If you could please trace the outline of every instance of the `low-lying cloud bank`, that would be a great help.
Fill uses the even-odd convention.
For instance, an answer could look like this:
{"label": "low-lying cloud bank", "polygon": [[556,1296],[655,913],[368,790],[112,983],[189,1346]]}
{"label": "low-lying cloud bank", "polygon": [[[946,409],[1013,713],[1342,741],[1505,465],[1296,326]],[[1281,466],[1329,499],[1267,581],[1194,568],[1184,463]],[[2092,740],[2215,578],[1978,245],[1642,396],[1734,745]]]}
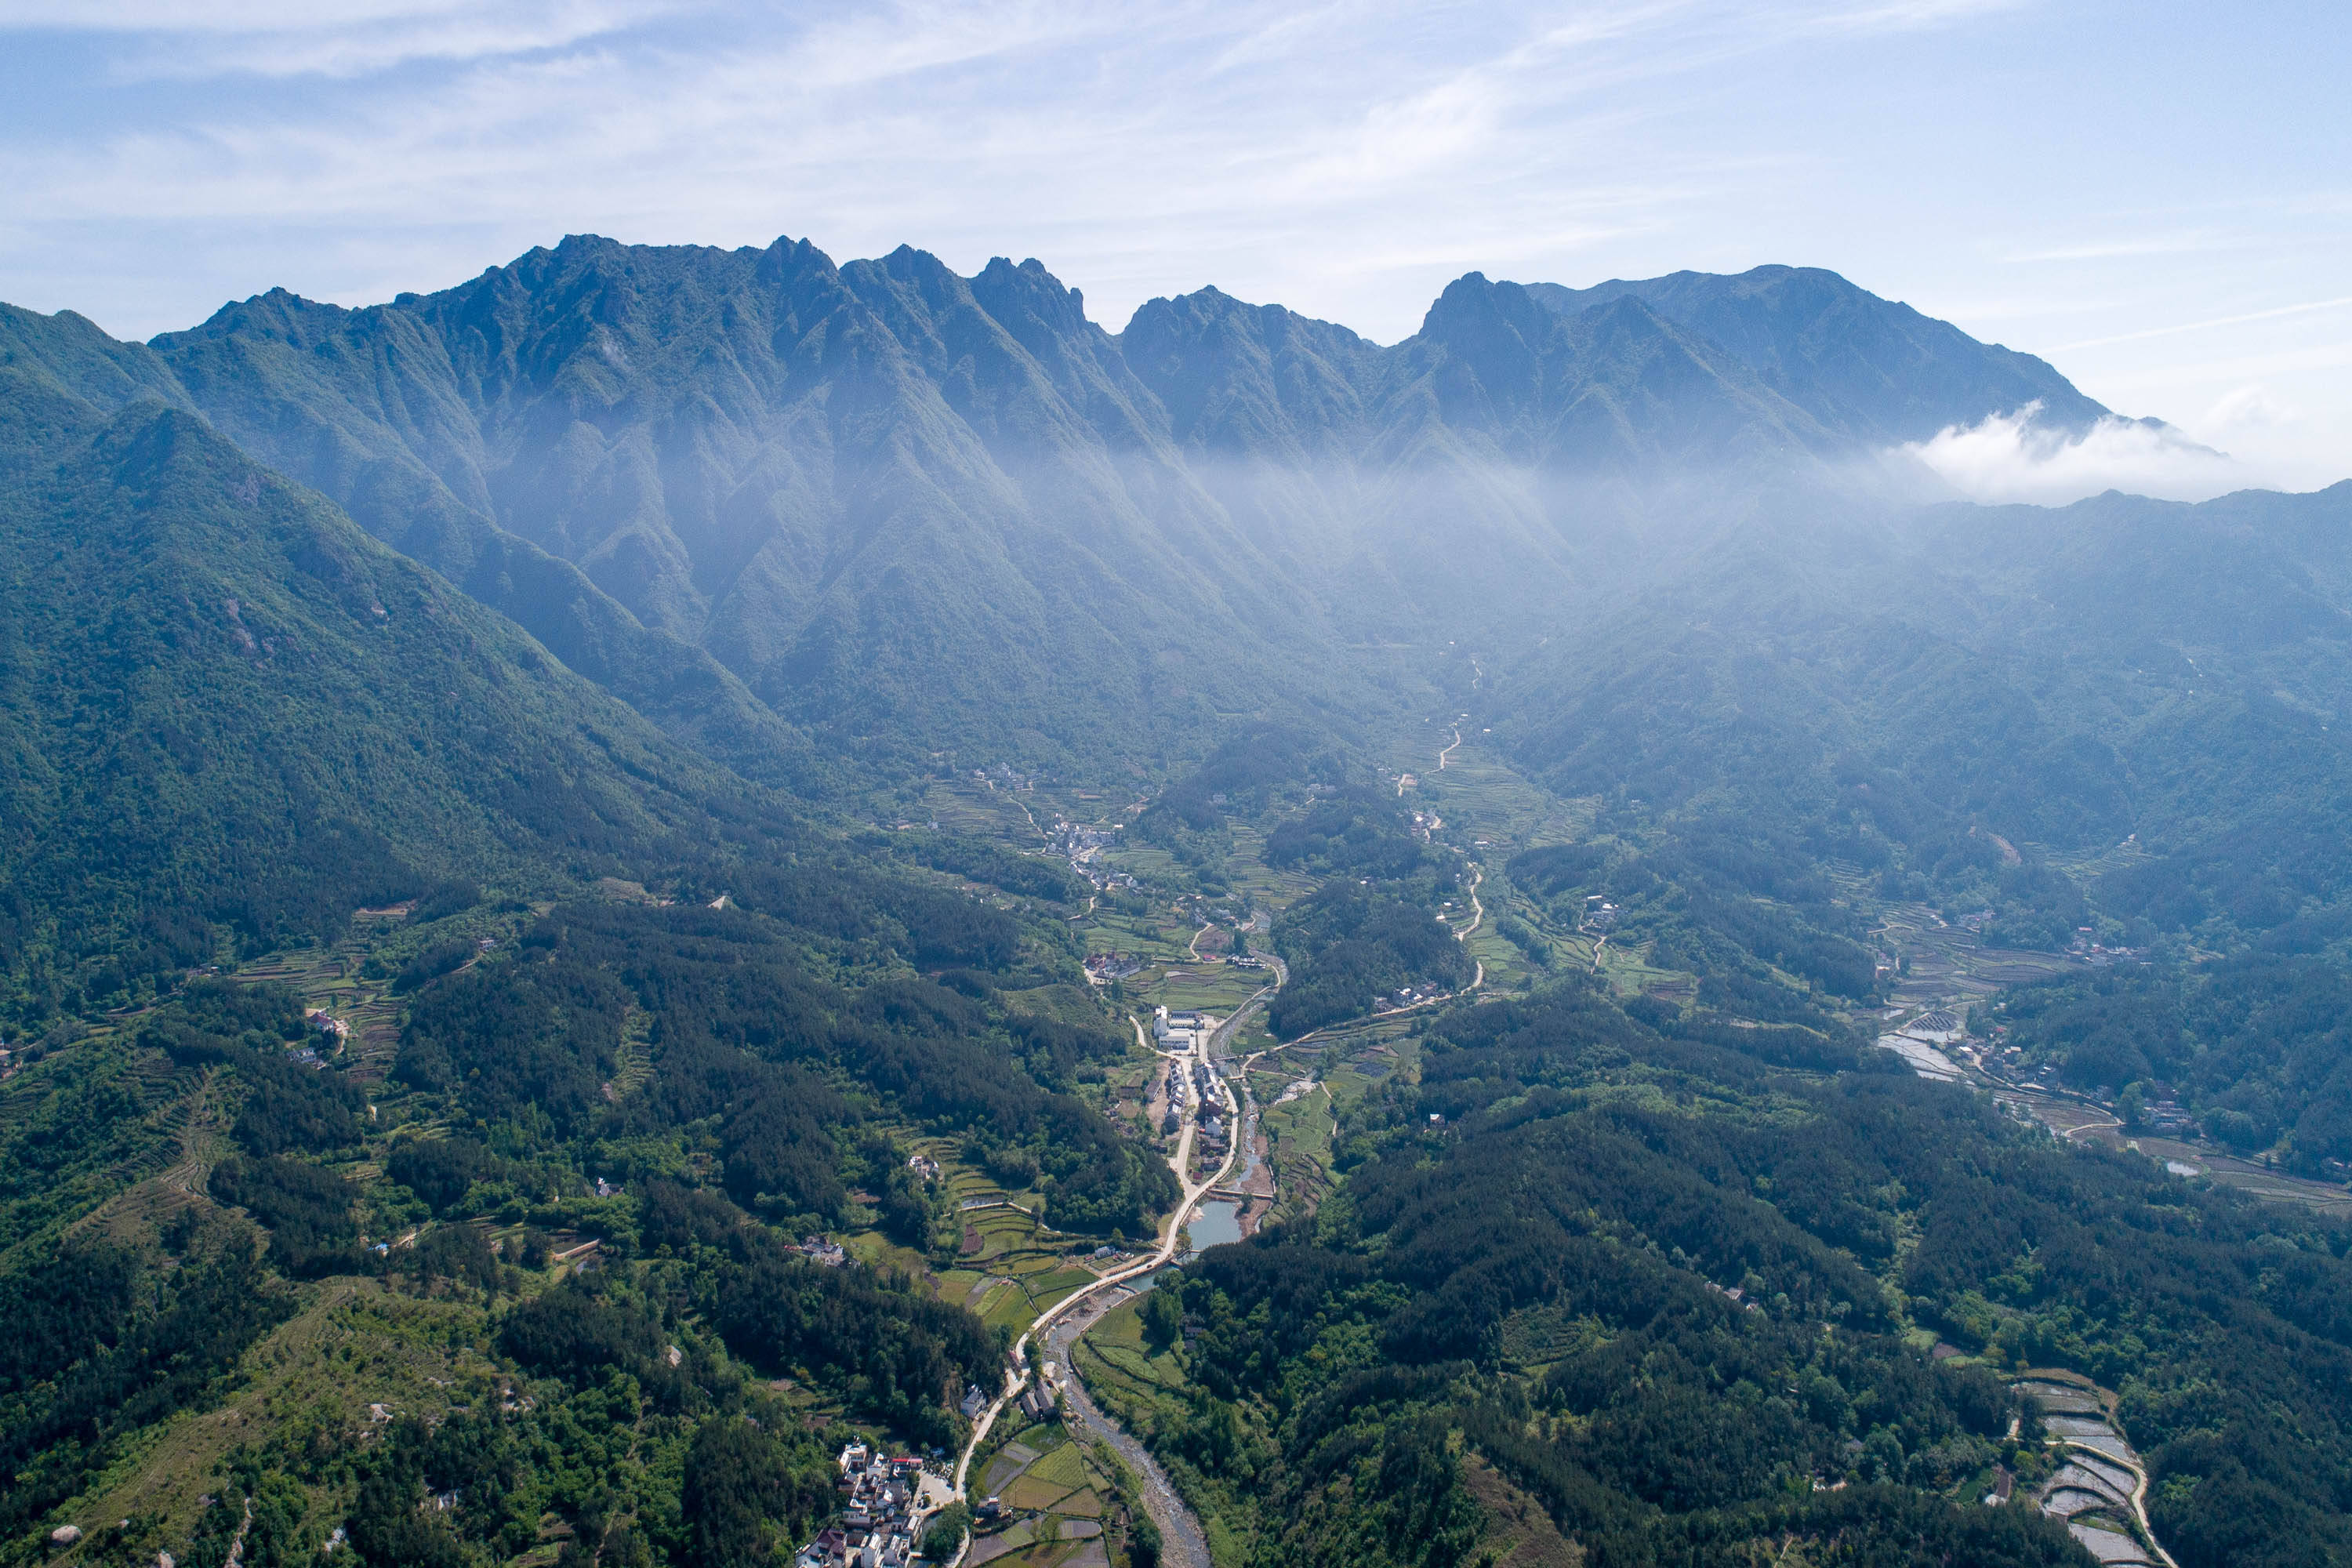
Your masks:
{"label": "low-lying cloud bank", "polygon": [[2040,423],[2042,406],[2037,401],[2010,414],[1993,415],[1970,426],[1948,426],[1926,442],[1907,443],[1904,449],[1968,497],[1982,502],[2063,505],[2111,489],[2168,500],[2197,501],[2260,484],[2261,479],[2226,454],[2197,443],[2171,426],[2105,416],[2087,431],[2073,431]]}

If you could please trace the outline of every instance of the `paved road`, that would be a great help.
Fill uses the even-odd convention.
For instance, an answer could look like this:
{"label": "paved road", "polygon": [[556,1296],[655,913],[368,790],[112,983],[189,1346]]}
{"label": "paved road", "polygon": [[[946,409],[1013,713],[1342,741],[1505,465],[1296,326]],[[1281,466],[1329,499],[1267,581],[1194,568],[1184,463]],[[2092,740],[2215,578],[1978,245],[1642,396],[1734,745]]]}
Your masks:
{"label": "paved road", "polygon": [[[1163,1268],[1175,1255],[1185,1226],[1206,1192],[1222,1184],[1241,1152],[1238,1139],[1230,1143],[1224,1159],[1216,1171],[1197,1183],[1188,1175],[1196,1131],[1197,1107],[1185,1118],[1171,1163],[1180,1183],[1182,1197],[1166,1223],[1160,1241],[1150,1258],[1108,1275],[1066,1297],[1045,1310],[1013,1346],[1001,1392],[977,1420],[972,1436],[959,1457],[953,1478],[952,1496],[967,1499],[971,1459],[1006,1405],[1028,1384],[1030,1376],[1029,1348],[1033,1340],[1049,1333],[1055,1322],[1083,1309],[1090,1301]],[[1207,1039],[1196,1035],[1194,1048],[1185,1056],[1208,1066],[1212,1044],[1234,1024],[1231,1018]],[[1229,1086],[1213,1074],[1213,1080],[1229,1115],[1239,1108]],[[1274,988],[1269,986],[1254,994],[1234,1015],[1235,1018]],[[956,1560],[960,1564],[970,1551],[970,1540]],[[1149,1045],[1139,1022],[1136,1026],[1139,1039]]]}
{"label": "paved road", "polygon": [[[953,1499],[968,1499],[971,1461],[1007,1405],[1027,1386],[1031,1373],[1029,1348],[1034,1339],[1047,1345],[1067,1367],[1069,1344],[1139,1281],[1173,1259],[1185,1226],[1205,1194],[1223,1184],[1244,1146],[1242,1137],[1234,1137],[1217,1171],[1196,1183],[1189,1176],[1198,1114],[1196,1103],[1184,1119],[1171,1163],[1182,1192],[1150,1257],[1070,1294],[1043,1313],[1012,1348],[1002,1389],[976,1422],[971,1436],[958,1459],[951,1488]],[[1162,1530],[1171,1557],[1191,1568],[1210,1568],[1206,1546],[1197,1521],[1138,1442],[1099,1413],[1074,1374],[1066,1378],[1066,1394],[1085,1422],[1117,1450],[1145,1481],[1147,1510]],[[1214,1068],[1214,1054],[1255,1008],[1287,982],[1286,965],[1272,955],[1276,979],[1249,997],[1204,1039],[1196,1033],[1191,1052],[1159,1054],[1181,1057],[1210,1068],[1216,1089],[1239,1131],[1243,1102]],[[1469,892],[1474,919],[1456,937],[1464,940],[1482,924],[1485,911],[1475,894],[1484,873],[1475,871]],[[1151,1050],[1150,1039],[1136,1021],[1138,1041]],[[1484,984],[1482,963],[1467,991]],[[956,1563],[970,1554],[969,1539]]]}

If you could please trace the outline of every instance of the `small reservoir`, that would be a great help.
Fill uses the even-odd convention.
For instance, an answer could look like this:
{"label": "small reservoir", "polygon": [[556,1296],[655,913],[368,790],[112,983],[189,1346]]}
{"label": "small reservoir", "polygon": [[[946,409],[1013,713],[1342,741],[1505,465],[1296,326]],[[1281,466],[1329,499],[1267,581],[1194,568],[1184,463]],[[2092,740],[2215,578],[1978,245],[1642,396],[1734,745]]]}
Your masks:
{"label": "small reservoir", "polygon": [[1213,1200],[1202,1203],[1195,1211],[1187,1227],[1192,1251],[1197,1252],[1216,1246],[1238,1242],[1242,1239],[1237,1205],[1232,1201]]}

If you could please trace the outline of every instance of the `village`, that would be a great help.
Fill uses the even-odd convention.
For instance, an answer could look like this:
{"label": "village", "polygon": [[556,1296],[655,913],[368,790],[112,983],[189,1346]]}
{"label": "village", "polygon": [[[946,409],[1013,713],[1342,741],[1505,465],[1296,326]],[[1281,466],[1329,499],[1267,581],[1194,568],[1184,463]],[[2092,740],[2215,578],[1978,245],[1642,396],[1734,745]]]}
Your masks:
{"label": "village", "polygon": [[837,1523],[822,1531],[794,1554],[795,1568],[900,1568],[919,1558],[915,1546],[928,1484],[944,1493],[945,1482],[925,1472],[923,1461],[916,1456],[885,1457],[864,1442],[845,1445],[837,1460],[847,1498]]}

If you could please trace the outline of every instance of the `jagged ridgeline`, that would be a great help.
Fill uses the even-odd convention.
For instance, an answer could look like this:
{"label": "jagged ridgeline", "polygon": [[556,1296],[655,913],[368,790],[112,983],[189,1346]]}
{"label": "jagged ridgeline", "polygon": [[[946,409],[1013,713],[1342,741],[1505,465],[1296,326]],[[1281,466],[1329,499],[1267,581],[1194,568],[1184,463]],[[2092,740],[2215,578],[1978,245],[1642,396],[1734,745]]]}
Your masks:
{"label": "jagged ridgeline", "polygon": [[[1286,982],[1223,1041],[1285,1140],[1229,1180],[1280,1174],[1280,1220],[1107,1319],[1088,1377],[1208,1516],[1220,1566],[2079,1563],[2063,1527],[1984,1495],[2052,1479],[2019,1368],[2095,1376],[2147,1468],[2147,1515],[2183,1568],[2352,1562],[2344,1227],[2061,1145],[1867,1047],[1901,984],[1889,911],[2042,954],[2102,937],[2157,961],[2013,990],[1996,1004],[2018,1058],[2122,1112],[2168,1086],[2168,1120],[2312,1177],[2352,1160],[2342,1035],[2352,780],[2334,732],[2352,689],[2351,489],[2177,507],[2114,496],[2063,510],[1953,508],[1902,446],[2000,413],[2077,434],[2108,416],[2048,366],[1802,268],[1564,289],[1462,278],[1396,345],[1210,289],[1148,304],[1116,335],[1034,261],[960,276],[919,251],[838,265],[803,241],[730,252],[572,238],[447,290],[350,310],[269,292],[147,345],[0,306],[0,1561],[600,1564],[774,1564],[836,1505],[830,1456],[853,1431],[951,1448],[1026,1314],[1159,1226],[1179,1190],[1145,1127],[1156,1063],[1079,961],[1183,953],[1195,1000]],[[1108,1529],[1024,1547],[1148,1561],[1133,1486],[1104,1479]],[[1194,919],[1249,934],[1249,967],[1215,966]],[[1442,714],[1455,772],[1401,778]],[[1031,1491],[1098,1459],[1034,1454]]]}
{"label": "jagged ridgeline", "polygon": [[1276,306],[1249,306],[1213,289],[1149,303],[1115,336],[1038,263],[997,261],[968,279],[917,250],[838,265],[803,240],[731,251],[572,237],[452,289],[353,311],[272,290],[147,346],[115,343],[79,319],[0,312],[0,353],[40,363],[95,403],[155,395],[196,410],[257,458],[328,495],[373,532],[515,618],[567,663],[740,773],[789,783],[810,767],[791,726],[814,727],[835,750],[894,767],[955,745],[1048,764],[1118,765],[1231,712],[1378,712],[1414,680],[1388,649],[1440,626],[1548,625],[1611,574],[1735,523],[1850,512],[1856,475],[1888,444],[2038,402],[2054,425],[2075,429],[2104,413],[2042,362],[1983,344],[1823,272],[1780,268],[1578,293],[1467,276],[1444,290],[1414,336],[1389,348]]}

